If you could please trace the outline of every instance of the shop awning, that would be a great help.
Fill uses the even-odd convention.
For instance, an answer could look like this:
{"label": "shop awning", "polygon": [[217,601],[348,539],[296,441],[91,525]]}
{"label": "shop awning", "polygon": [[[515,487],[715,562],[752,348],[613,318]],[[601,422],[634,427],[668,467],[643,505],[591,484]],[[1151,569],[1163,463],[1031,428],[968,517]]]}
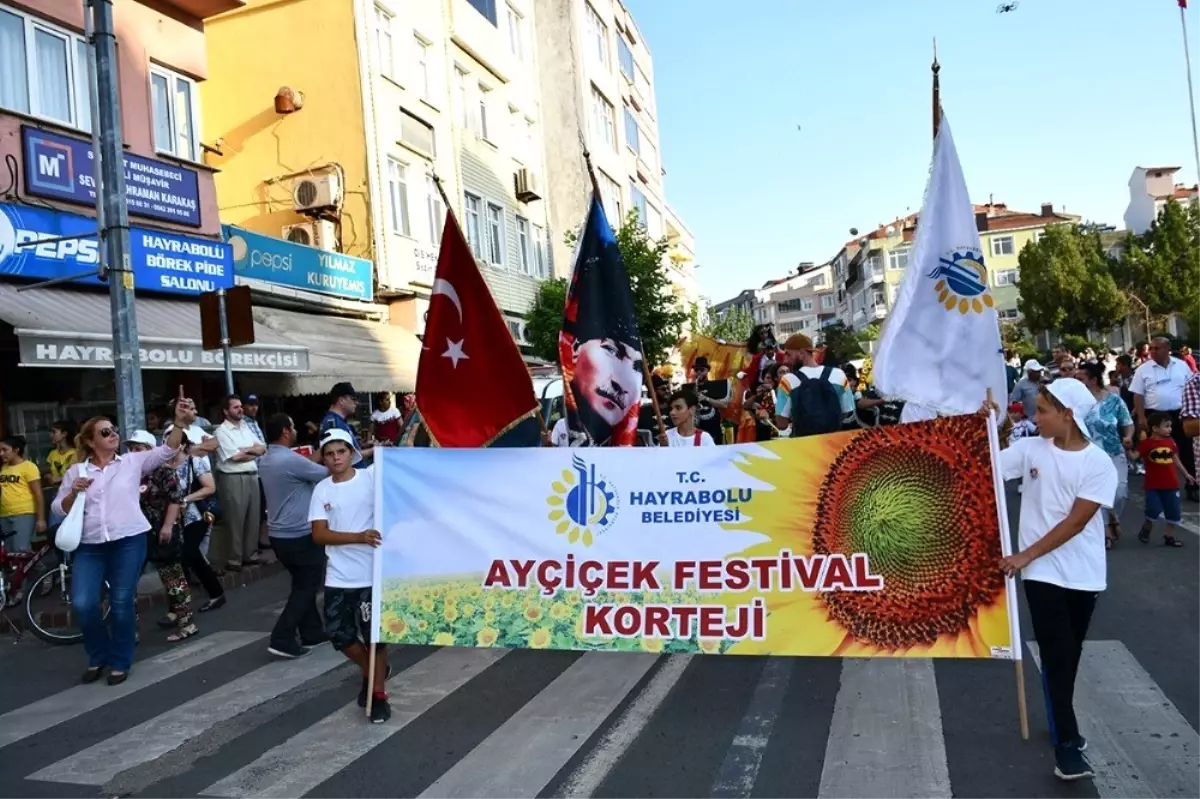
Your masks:
{"label": "shop awning", "polygon": [[307,373],[272,379],[271,393],[278,395],[302,395],[325,394],[339,381],[349,381],[360,392],[415,391],[416,373],[421,347],[419,339],[407,330],[386,323],[268,308],[254,308],[256,330],[266,328],[309,351],[309,369]]}
{"label": "shop awning", "polygon": [[[14,284],[0,284],[0,319],[12,326],[17,337],[22,366],[72,368],[112,368],[111,319],[108,294],[99,292],[50,287],[19,292]],[[222,371],[222,353],[202,349],[199,307],[197,301],[138,296],[135,304],[143,369]],[[255,324],[256,344],[234,349],[231,358],[235,372],[302,373],[309,372],[309,351],[263,325]]]}

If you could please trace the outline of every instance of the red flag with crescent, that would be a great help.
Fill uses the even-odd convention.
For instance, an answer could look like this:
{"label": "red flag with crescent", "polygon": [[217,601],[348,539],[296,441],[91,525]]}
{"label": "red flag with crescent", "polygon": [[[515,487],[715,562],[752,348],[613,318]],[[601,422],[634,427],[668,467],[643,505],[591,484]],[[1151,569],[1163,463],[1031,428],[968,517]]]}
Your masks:
{"label": "red flag with crescent", "polygon": [[447,213],[430,301],[416,384],[416,402],[435,447],[485,447],[537,411],[538,405],[529,373],[511,333],[490,292],[453,214]]}

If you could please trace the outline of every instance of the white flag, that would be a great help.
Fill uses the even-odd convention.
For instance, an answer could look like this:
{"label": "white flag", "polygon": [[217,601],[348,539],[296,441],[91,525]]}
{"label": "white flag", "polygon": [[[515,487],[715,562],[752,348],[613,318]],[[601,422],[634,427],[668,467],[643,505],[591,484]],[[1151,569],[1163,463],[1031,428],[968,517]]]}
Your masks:
{"label": "white flag", "polygon": [[947,121],[943,116],[935,142],[933,163],[923,206],[919,216],[915,244],[893,308],[885,323],[873,363],[874,381],[879,392],[886,397],[918,404],[947,416],[978,411],[991,388],[994,400],[1004,407],[1007,399],[1007,380],[999,327],[972,205]]}

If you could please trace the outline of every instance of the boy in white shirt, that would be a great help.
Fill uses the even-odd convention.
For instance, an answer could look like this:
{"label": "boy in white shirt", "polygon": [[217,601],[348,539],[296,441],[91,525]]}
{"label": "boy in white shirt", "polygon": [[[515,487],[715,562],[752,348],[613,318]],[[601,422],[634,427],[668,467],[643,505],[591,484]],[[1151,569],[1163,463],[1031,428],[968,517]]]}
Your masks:
{"label": "boy in white shirt", "polygon": [[[330,476],[318,483],[313,492],[308,515],[314,543],[325,547],[327,559],[324,605],[327,633],[334,648],[343,653],[362,670],[363,677],[357,704],[366,708],[368,696],[369,643],[370,639],[374,548],[381,544],[381,534],[374,527],[374,468],[354,469],[355,462],[361,459],[348,432],[334,427],[323,436],[320,443],[321,460],[330,469]],[[385,687],[388,671],[386,648],[376,644],[374,692],[372,698],[371,723],[381,723],[390,719],[390,708]]]}
{"label": "boy in white shirt", "polygon": [[714,439],[708,432],[697,429],[695,425],[695,412],[698,402],[696,395],[690,391],[682,390],[670,395],[669,412],[674,427],[667,430],[665,434],[660,433],[658,438],[660,446],[673,447],[685,447],[716,446]]}
{"label": "boy in white shirt", "polygon": [[1096,402],[1090,391],[1077,379],[1061,378],[1039,390],[1035,419],[1040,435],[1015,441],[999,455],[1003,479],[1023,479],[1019,529],[1020,551],[1002,559],[1001,568],[1009,577],[1021,571],[1035,637],[1039,647],[1047,696],[1050,730],[1055,747],[1056,775],[1065,781],[1094,776],[1092,769],[1082,754],[1087,742],[1079,733],[1073,706],[1074,687],[1084,641],[1099,592],[1106,588],[1105,524],[1101,508],[1112,508],[1118,480],[1112,460],[1102,449],[1090,443],[1085,417]]}

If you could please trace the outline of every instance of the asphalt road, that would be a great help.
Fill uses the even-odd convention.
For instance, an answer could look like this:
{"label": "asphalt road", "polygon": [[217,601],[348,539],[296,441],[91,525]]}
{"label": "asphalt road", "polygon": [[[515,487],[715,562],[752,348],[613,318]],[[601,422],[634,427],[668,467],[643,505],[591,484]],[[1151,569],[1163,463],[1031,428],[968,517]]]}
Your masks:
{"label": "asphalt road", "polygon": [[1099,603],[1083,662],[1077,701],[1097,780],[1067,785],[1055,779],[1036,660],[1026,647],[1025,675],[1032,735],[1027,743],[1018,737],[1014,667],[1009,662],[698,657],[394,647],[393,718],[387,725],[368,725],[353,704],[359,677],[326,645],[300,661],[274,662],[266,654],[266,635],[285,594],[285,576],[233,591],[227,608],[201,619],[204,634],[172,649],[158,630],[145,630],[132,678],[120,689],[76,684],[84,663],[81,647],[48,647],[31,638],[0,641],[0,796],[821,796],[1199,796],[1198,563],[1200,528],[1191,502],[1184,549],[1138,544],[1139,504],[1126,511],[1126,536],[1110,555],[1109,588]]}

